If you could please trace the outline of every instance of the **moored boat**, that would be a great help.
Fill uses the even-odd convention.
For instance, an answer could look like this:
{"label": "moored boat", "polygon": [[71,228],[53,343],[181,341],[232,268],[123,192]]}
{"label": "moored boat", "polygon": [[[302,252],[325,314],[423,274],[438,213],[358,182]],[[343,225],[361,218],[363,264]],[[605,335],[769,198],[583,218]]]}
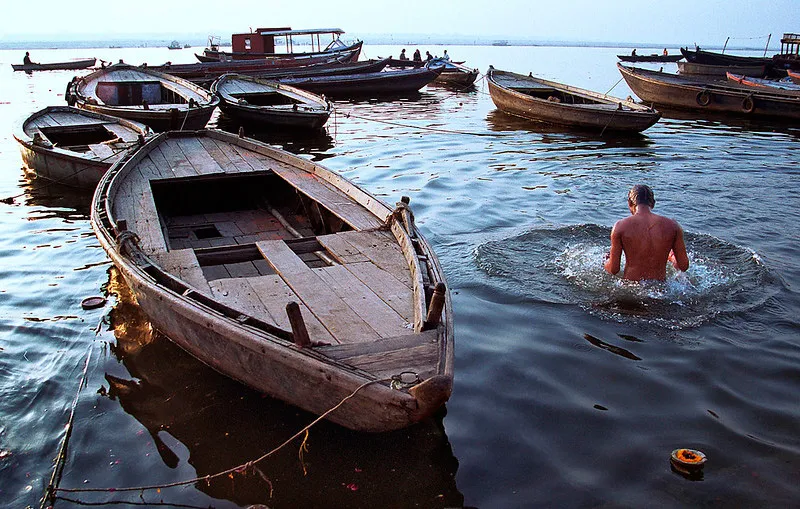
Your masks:
{"label": "moored boat", "polygon": [[320,129],[329,118],[332,108],[331,103],[316,94],[274,81],[235,74],[225,74],[218,79],[211,85],[211,91],[220,97],[220,107],[224,113],[240,121],[257,123],[263,126],[303,129]]}
{"label": "moored boat", "polygon": [[94,188],[108,168],[124,156],[129,149],[139,146],[153,133],[148,127],[139,123],[68,106],[49,106],[30,115],[16,125],[13,135],[19,144],[22,158],[27,168],[31,169],[37,177],[56,183],[73,187]]}
{"label": "moored boat", "polygon": [[472,69],[462,64],[442,59],[434,59],[428,64],[431,68],[442,66],[442,72],[435,78],[434,83],[460,87],[468,87],[473,85],[479,73],[478,69]]}
{"label": "moored boat", "polygon": [[791,81],[775,80],[764,79],[735,74],[728,72],[727,77],[728,81],[742,85],[767,89],[771,89],[800,92],[800,85]]}
{"label": "moored boat", "polygon": [[742,56],[713,52],[699,49],[691,50],[687,48],[681,48],[680,51],[687,62],[706,65],[717,66],[764,66],[772,63],[772,58]]}
{"label": "moored boat", "polygon": [[[205,48],[203,55],[196,55],[200,61],[217,61],[259,59],[265,58],[292,59],[300,57],[321,56],[334,56],[348,62],[358,61],[364,41],[358,41],[349,45],[342,42],[339,37],[345,32],[337,28],[294,30],[288,27],[281,28],[258,28],[254,31],[232,35],[232,52],[224,52],[219,49],[219,43],[215,41],[214,37],[209,37],[209,47]],[[301,47],[299,43],[295,42],[296,37],[310,36],[310,51],[294,52],[295,45]],[[284,40],[285,47],[283,52],[276,51],[276,40]],[[330,36],[331,40],[323,50],[320,36]]]}
{"label": "moored boat", "polygon": [[663,54],[651,54],[649,55],[617,55],[618,59],[624,62],[656,62],[671,63],[676,62],[684,58],[682,54],[665,55]]}
{"label": "moored boat", "polygon": [[417,68],[390,70],[377,72],[343,75],[278,78],[278,81],[319,94],[337,98],[394,95],[416,93],[423,87],[436,79],[442,71],[441,67],[423,67]]}
{"label": "moored boat", "polygon": [[102,69],[83,77],[76,77],[69,83],[65,97],[68,103],[84,109],[140,122],[157,131],[172,129],[194,130],[203,128],[210,118],[219,100],[214,94],[190,82],[174,76],[141,67],[135,67],[120,63]]}
{"label": "moored boat", "polygon": [[728,72],[743,75],[757,77],[765,76],[766,68],[765,64],[747,65],[711,65],[692,62],[678,62],[678,74],[689,75],[708,76],[723,79]]}
{"label": "moored boat", "polygon": [[562,84],[516,73],[498,70],[490,66],[486,76],[492,101],[503,112],[532,120],[571,127],[603,132],[614,131],[640,132],[650,127],[658,121],[660,113],[653,109],[633,102]]}
{"label": "moored boat", "polygon": [[618,63],[618,68],[631,90],[646,103],[674,108],[731,114],[739,116],[768,117],[787,119],[800,119],[800,99],[797,95],[780,91],[763,91],[759,89],[720,81],[710,81],[695,77],[690,77],[624,66]]}
{"label": "moored boat", "polygon": [[793,71],[791,70],[787,70],[787,74],[790,79],[796,84],[800,84],[800,72]]}
{"label": "moored boat", "polygon": [[86,69],[92,67],[96,64],[96,58],[88,58],[84,59],[78,59],[61,62],[43,63],[17,64],[12,64],[13,71],[35,71],[58,70],[77,70]]}
{"label": "moored boat", "polygon": [[317,164],[261,143],[218,131],[168,132],[155,137],[124,163],[113,166],[99,184],[93,200],[91,222],[101,244],[124,277],[150,322],[180,347],[218,371],[260,391],[355,430],[384,431],[403,428],[431,416],[450,396],[453,379],[453,331],[451,303],[439,261],[416,227],[405,199],[393,210],[351,182]]}

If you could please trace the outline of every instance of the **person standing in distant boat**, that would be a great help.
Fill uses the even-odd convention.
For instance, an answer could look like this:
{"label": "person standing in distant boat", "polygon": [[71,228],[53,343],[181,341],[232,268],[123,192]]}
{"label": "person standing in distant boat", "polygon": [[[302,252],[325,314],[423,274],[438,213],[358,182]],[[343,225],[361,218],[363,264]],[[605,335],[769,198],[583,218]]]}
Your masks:
{"label": "person standing in distant boat", "polygon": [[636,55],[637,57],[636,49],[634,48],[631,53],[631,56],[635,57]]}
{"label": "person standing in distant boat", "polygon": [[415,51],[412,58],[414,62],[420,62],[422,61],[421,56],[419,49],[415,49]]}
{"label": "person standing in distant boat", "polygon": [[405,61],[409,60],[406,54],[406,51],[404,47],[401,51],[399,58],[401,60]]}
{"label": "person standing in distant boat", "polygon": [[447,50],[444,50],[443,56],[441,58],[446,61],[450,61],[450,57],[447,52]]}
{"label": "person standing in distant boat", "polygon": [[606,256],[604,267],[609,274],[617,274],[620,270],[621,256],[624,251],[626,261],[623,278],[627,280],[639,281],[644,280],[666,280],[666,262],[671,263],[678,271],[686,271],[690,265],[684,241],[683,231],[678,223],[672,219],[652,213],[655,202],[653,191],[647,185],[634,185],[628,193],[628,207],[632,215],[616,222],[611,233],[611,250]]}
{"label": "person standing in distant boat", "polygon": [[667,48],[664,48],[663,52],[663,56],[668,56],[668,52]]}

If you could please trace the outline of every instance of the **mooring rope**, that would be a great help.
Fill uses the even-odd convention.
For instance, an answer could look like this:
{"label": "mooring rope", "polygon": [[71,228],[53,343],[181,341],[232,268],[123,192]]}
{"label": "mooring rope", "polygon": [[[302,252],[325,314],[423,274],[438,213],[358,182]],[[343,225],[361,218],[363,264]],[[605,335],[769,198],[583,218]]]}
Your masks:
{"label": "mooring rope", "polygon": [[368,381],[358,387],[351,393],[334,406],[275,448],[258,458],[220,472],[190,479],[157,485],[151,485],[135,487],[109,488],[63,488],[53,487],[52,493],[60,492],[67,493],[96,492],[125,492],[159,490],[164,488],[177,487],[204,481],[208,483],[213,479],[231,474],[235,472],[243,473],[255,467],[255,464],[260,462],[274,454],[305,433],[311,428],[340,407],[363,389],[371,385],[392,380],[391,378]]}
{"label": "mooring rope", "polygon": [[351,113],[341,113],[346,118],[354,118],[393,126],[397,127],[401,127],[423,131],[429,131],[450,134],[456,134],[472,136],[487,137],[507,137],[512,135],[508,134],[486,133],[482,133],[463,131],[452,130],[427,126],[419,126],[397,122],[387,121],[369,117],[362,116]]}

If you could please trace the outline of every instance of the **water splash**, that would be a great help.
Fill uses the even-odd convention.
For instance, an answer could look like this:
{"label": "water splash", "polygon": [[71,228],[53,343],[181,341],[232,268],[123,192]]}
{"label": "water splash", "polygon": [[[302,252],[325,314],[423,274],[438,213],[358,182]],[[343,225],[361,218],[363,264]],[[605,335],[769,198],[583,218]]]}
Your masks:
{"label": "water splash", "polygon": [[710,236],[686,233],[685,237],[690,263],[689,271],[679,272],[668,266],[666,281],[631,282],[606,273],[603,268],[610,230],[596,225],[579,225],[559,228],[532,230],[511,238],[485,243],[475,250],[476,264],[499,286],[506,291],[527,299],[562,304],[576,304],[603,318],[618,321],[643,321],[668,328],[685,328],[699,325],[722,313],[741,313],[760,306],[777,291],[777,283],[756,253]]}

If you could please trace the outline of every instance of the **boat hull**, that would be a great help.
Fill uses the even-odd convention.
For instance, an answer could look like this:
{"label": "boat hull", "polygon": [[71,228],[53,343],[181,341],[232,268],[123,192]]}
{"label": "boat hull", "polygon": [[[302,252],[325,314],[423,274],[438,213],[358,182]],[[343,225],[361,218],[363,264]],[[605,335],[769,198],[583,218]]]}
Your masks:
{"label": "boat hull", "polygon": [[647,70],[626,67],[618,64],[618,68],[631,90],[646,103],[650,104],[697,111],[704,111],[751,117],[771,117],[785,119],[800,119],[800,97],[774,92],[764,93],[749,87],[729,85],[723,82],[704,82],[700,80],[683,79],[679,76]]}
{"label": "boat hull", "polygon": [[202,62],[212,62],[236,60],[248,60],[271,59],[290,61],[295,59],[312,57],[335,58],[342,62],[354,62],[358,61],[361,51],[363,45],[363,41],[359,41],[349,46],[333,50],[313,52],[295,53],[267,53],[245,52],[225,52],[206,48],[202,56],[195,55]]}
{"label": "boat hull", "polygon": [[723,77],[729,72],[746,76],[755,77],[760,77],[764,75],[766,70],[765,65],[761,64],[753,65],[710,65],[691,62],[678,62],[678,73],[686,75],[697,75]]}
{"label": "boat hull", "polygon": [[318,94],[339,98],[406,94],[418,92],[421,88],[434,81],[441,74],[441,69],[413,68],[413,69],[334,76],[298,77],[281,78],[276,81]]}
{"label": "boat hull", "polygon": [[96,64],[96,58],[89,58],[91,59],[86,59],[63,62],[52,63],[18,64],[12,64],[13,70],[16,71],[24,71],[28,72],[33,71],[64,70],[77,70],[86,69],[92,67]]}
{"label": "boat hull", "polygon": [[653,55],[638,55],[634,56],[630,55],[617,55],[618,59],[624,62],[657,62],[672,63],[677,62],[683,58],[683,55],[659,55],[655,54]]}
{"label": "boat hull", "polygon": [[535,79],[535,84],[544,84],[554,90],[563,90],[570,94],[578,93],[596,100],[603,99],[604,103],[598,107],[593,104],[570,104],[538,98],[501,85],[496,79],[496,75],[509,75],[525,82],[529,77],[490,69],[487,74],[487,80],[491,97],[496,107],[506,113],[536,121],[576,128],[599,131],[640,132],[650,127],[658,121],[660,113],[620,99],[613,100],[595,93],[551,82]]}

